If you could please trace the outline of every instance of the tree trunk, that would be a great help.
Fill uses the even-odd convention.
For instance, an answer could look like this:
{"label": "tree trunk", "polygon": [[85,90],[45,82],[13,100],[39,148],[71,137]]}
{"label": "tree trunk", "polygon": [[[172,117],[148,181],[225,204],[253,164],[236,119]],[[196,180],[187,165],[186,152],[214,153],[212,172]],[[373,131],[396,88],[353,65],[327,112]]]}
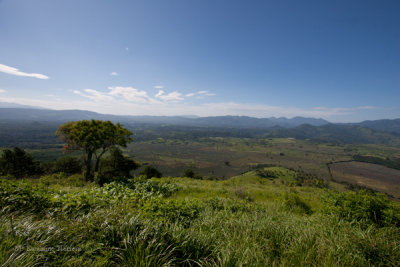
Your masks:
{"label": "tree trunk", "polygon": [[107,150],[103,150],[99,155],[100,156],[96,157],[95,167],[94,171],[97,172],[98,172],[100,159],[102,156],[106,151]]}
{"label": "tree trunk", "polygon": [[91,169],[91,164],[93,152],[92,151],[88,151],[87,154],[86,164],[86,168],[85,179],[88,181],[92,180]]}

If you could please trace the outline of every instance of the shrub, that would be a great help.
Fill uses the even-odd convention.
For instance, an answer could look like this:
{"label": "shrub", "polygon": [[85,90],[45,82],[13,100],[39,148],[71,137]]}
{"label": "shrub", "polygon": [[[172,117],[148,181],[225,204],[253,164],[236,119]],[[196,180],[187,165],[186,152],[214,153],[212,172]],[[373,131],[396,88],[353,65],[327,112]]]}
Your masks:
{"label": "shrub", "polygon": [[256,175],[262,178],[265,178],[273,180],[273,179],[278,178],[278,176],[274,171],[261,169],[256,169]]}
{"label": "shrub", "polygon": [[100,185],[111,182],[115,180],[125,180],[132,177],[130,173],[133,170],[137,169],[141,165],[134,161],[124,156],[119,148],[114,148],[110,151],[110,155],[102,160],[99,165],[99,170],[95,177],[95,182]]}
{"label": "shrub", "polygon": [[185,169],[182,175],[183,177],[194,178],[195,174],[193,170],[191,169]]}
{"label": "shrub", "polygon": [[203,178],[202,176],[196,173],[191,169],[187,169],[183,172],[182,176],[185,177],[197,179],[202,180]]}
{"label": "shrub", "polygon": [[54,173],[55,166],[55,162],[44,162],[40,164],[40,167],[43,172],[43,174],[50,174]]}
{"label": "shrub", "polygon": [[331,193],[324,197],[324,211],[335,215],[342,219],[349,221],[357,221],[364,225],[373,224],[380,226],[388,226],[392,225],[396,226],[400,226],[400,209],[392,203],[389,200],[386,195],[379,193],[373,193],[363,190],[356,192],[351,191],[345,192]]}
{"label": "shrub", "polygon": [[101,186],[102,186],[107,183],[109,183],[116,179],[116,177],[107,175],[105,175],[102,173],[95,173],[94,180],[95,183]]}
{"label": "shrub", "polygon": [[146,167],[142,172],[141,170],[140,175],[142,175],[146,177],[147,179],[154,178],[152,177],[160,178],[162,177],[162,173],[154,167],[152,166],[146,166]]}
{"label": "shrub", "polygon": [[3,150],[3,153],[0,159],[0,171],[1,175],[10,175],[14,177],[19,178],[38,174],[42,173],[39,162],[34,160],[32,156],[24,151],[25,150],[16,147],[12,150],[8,149]]}
{"label": "shrub", "polygon": [[82,165],[81,161],[77,158],[73,157],[62,157],[57,160],[54,165],[54,172],[62,172],[68,174],[68,175],[80,173],[82,172]]}

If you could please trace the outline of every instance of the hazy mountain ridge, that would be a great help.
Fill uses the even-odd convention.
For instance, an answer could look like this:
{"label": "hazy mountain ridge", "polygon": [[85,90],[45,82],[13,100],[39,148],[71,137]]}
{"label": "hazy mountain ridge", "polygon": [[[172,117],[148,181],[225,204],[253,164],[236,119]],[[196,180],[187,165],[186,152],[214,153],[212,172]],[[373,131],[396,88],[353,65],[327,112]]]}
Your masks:
{"label": "hazy mountain ridge", "polygon": [[328,124],[328,121],[321,119],[299,117],[295,117],[290,119],[281,117],[282,118],[257,118],[245,116],[225,116],[203,117],[192,118],[187,116],[183,117],[179,116],[129,116],[102,114],[84,110],[56,110],[42,109],[20,108],[13,107],[11,108],[0,108],[0,120],[4,120],[43,121],[60,121],[58,122],[88,119],[96,119],[117,121],[122,122],[137,123],[166,124],[190,126],[222,127],[251,128],[267,128],[276,126],[285,127],[295,127],[306,123],[314,126],[318,126]]}
{"label": "hazy mountain ridge", "polygon": [[398,119],[389,120],[391,119],[374,120],[374,121],[369,120],[354,124],[360,126],[368,128],[375,130],[389,132],[396,133],[400,134],[400,118]]}
{"label": "hazy mountain ridge", "polygon": [[31,109],[46,109],[41,107],[36,106],[26,105],[14,103],[8,102],[0,102],[0,108],[14,108]]}
{"label": "hazy mountain ridge", "polygon": [[[295,117],[290,119],[283,117],[258,118],[246,116],[218,116],[206,117],[184,116],[140,116],[118,115],[102,114],[95,112],[84,110],[53,110],[27,106],[11,103],[0,102],[0,120],[7,121],[11,120],[16,121],[36,121],[59,122],[87,119],[95,119],[117,121],[123,123],[159,124],[166,125],[191,126],[218,127],[241,128],[267,128],[276,127],[291,128],[306,124],[314,126],[321,126],[331,124],[329,121],[318,118]],[[334,123],[338,125],[359,126],[375,130],[396,133],[400,133],[400,119],[395,119],[369,120],[357,123]]]}

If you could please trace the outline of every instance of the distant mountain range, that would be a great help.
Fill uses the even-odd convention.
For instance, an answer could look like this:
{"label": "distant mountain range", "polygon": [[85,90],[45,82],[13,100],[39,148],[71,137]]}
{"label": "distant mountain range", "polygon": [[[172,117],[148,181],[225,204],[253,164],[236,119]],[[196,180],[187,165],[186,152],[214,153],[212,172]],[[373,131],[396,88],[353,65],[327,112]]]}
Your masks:
{"label": "distant mountain range", "polygon": [[[90,119],[118,121],[122,123],[159,124],[166,125],[189,126],[219,127],[224,128],[269,128],[273,127],[292,128],[305,124],[313,126],[320,126],[330,124],[330,122],[323,119],[296,117],[290,119],[282,117],[278,118],[273,117],[267,118],[256,118],[244,116],[223,116],[207,117],[173,116],[125,116],[102,114],[85,110],[53,110],[10,103],[0,102],[0,120],[5,121],[35,121],[60,122]],[[365,121],[358,123],[341,123],[336,125],[346,125],[359,126],[378,131],[382,131],[396,133],[400,133],[400,119],[391,120],[385,119],[383,120]]]}
{"label": "distant mountain range", "polygon": [[256,118],[244,116],[217,116],[213,117],[163,116],[123,116],[102,114],[94,112],[82,110],[55,110],[19,107],[0,108],[0,120],[27,121],[57,121],[61,122],[68,121],[88,119],[95,119],[117,121],[124,123],[134,123],[163,124],[189,126],[220,127],[247,128],[268,128],[278,126],[288,128],[295,127],[303,124],[307,124],[315,126],[321,126],[329,123],[328,121],[321,119],[298,117],[289,119],[285,118]]}
{"label": "distant mountain range", "polygon": [[18,104],[16,103],[4,102],[0,102],[0,108],[19,108],[36,109],[45,109],[43,108],[34,106]]}
{"label": "distant mountain range", "polygon": [[255,137],[266,138],[277,137],[303,139],[332,143],[365,144],[382,144],[396,147],[400,147],[400,119],[367,121],[356,123],[340,123],[334,124],[322,119],[298,117],[289,119],[285,118],[257,118],[242,116],[217,116],[213,117],[167,116],[122,116],[102,114],[94,112],[81,110],[55,110],[20,107],[0,107],[0,147],[10,147],[14,146],[35,147],[52,146],[58,141],[54,134],[58,126],[63,122],[88,119],[110,120],[114,122],[119,122],[135,133],[135,140],[152,140],[158,138],[176,138],[181,139],[203,137]]}
{"label": "distant mountain range", "polygon": [[[184,116],[125,116],[101,114],[94,112],[82,110],[58,110],[42,109],[35,107],[28,107],[16,104],[2,102],[0,105],[0,121],[3,122],[11,121],[16,122],[41,122],[62,123],[68,121],[88,119],[110,120],[116,122],[120,122],[132,128],[136,128],[141,125],[166,126],[178,126],[208,128],[233,129],[258,129],[258,131],[266,130],[272,136],[292,137],[302,139],[316,139],[321,138],[327,140],[338,141],[342,140],[336,136],[342,137],[346,140],[359,139],[368,136],[365,141],[371,137],[373,132],[387,132],[398,136],[400,133],[400,119],[365,121],[358,123],[341,123],[335,124],[325,120],[313,118],[295,117],[290,119],[282,117],[258,118],[243,116],[224,116],[206,117]],[[386,138],[385,135],[379,135],[379,139]]]}

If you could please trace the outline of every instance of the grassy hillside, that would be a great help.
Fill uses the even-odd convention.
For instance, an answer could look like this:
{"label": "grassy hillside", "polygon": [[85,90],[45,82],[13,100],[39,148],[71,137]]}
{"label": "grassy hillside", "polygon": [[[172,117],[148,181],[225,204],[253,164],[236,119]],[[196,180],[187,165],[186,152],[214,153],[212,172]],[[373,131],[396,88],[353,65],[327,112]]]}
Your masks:
{"label": "grassy hillside", "polygon": [[2,179],[0,183],[0,264],[7,266],[83,266],[256,266],[364,266],[369,265],[396,266],[400,265],[400,210],[398,205],[388,200],[385,196],[364,191],[354,192],[344,192],[343,185],[321,181],[317,178],[280,167],[271,167],[249,172],[223,181],[196,180],[188,178],[166,178],[146,180],[129,180],[125,182],[107,184],[101,187],[82,181],[80,174],[68,177],[60,173],[34,180],[16,181]]}

